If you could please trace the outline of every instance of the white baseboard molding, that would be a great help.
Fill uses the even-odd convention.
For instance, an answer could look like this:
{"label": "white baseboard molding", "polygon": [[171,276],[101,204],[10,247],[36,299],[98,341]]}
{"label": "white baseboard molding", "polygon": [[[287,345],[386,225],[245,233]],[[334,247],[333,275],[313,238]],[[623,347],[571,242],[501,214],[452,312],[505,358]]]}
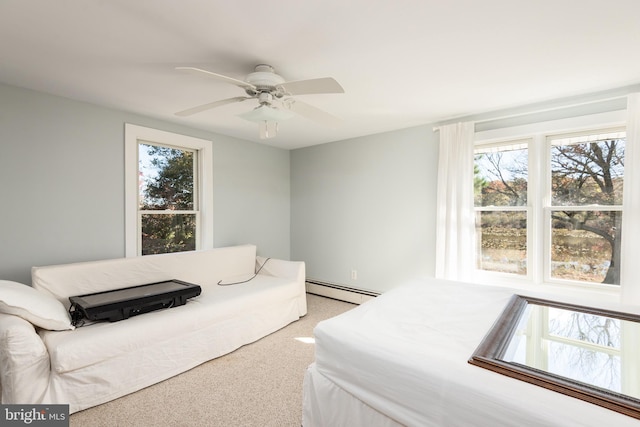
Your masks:
{"label": "white baseboard molding", "polygon": [[346,286],[310,279],[306,279],[306,292],[308,293],[335,299],[355,304],[361,304],[376,297],[380,294],[372,291],[371,291],[347,287]]}

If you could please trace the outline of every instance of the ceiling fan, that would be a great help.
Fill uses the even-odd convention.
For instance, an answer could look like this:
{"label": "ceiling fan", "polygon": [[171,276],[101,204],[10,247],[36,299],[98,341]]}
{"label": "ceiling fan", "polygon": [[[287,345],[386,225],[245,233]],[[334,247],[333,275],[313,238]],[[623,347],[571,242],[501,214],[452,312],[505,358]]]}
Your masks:
{"label": "ceiling fan", "polygon": [[198,75],[204,76],[232,84],[244,89],[246,96],[240,96],[212,102],[174,113],[178,116],[185,117],[207,110],[229,104],[254,99],[258,100],[258,106],[251,111],[238,116],[260,124],[260,139],[273,138],[277,133],[279,121],[286,120],[297,114],[320,124],[336,128],[340,123],[340,119],[311,105],[294,98],[292,98],[296,95],[344,93],[344,90],[336,80],[330,77],[286,82],[280,75],[276,74],[272,66],[260,63],[244,80],[240,80],[194,67],[179,67],[175,69]]}

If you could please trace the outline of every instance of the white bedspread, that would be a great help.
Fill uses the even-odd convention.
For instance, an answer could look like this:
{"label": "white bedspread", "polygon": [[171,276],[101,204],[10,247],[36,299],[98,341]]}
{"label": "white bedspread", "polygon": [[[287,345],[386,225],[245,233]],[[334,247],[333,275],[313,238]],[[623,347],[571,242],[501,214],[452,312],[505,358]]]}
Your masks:
{"label": "white bedspread", "polygon": [[[429,280],[394,289],[367,303],[334,318],[321,322],[316,328],[316,365],[314,370],[351,395],[398,423],[409,426],[598,426],[639,426],[640,421],[604,408],[468,364],[468,360],[501,312],[514,291],[504,288],[471,285],[435,280]],[[308,418],[305,426],[314,425]]]}

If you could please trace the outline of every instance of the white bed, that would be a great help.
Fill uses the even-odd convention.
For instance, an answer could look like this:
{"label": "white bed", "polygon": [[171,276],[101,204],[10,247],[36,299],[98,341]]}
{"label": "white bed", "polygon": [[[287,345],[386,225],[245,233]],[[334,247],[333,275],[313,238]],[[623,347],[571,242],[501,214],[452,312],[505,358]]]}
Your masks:
{"label": "white bed", "polygon": [[507,288],[464,284],[433,279],[403,286],[387,292],[377,298],[339,316],[319,323],[315,330],[316,346],[316,361],[307,370],[304,382],[303,427],[374,426],[559,426],[613,426],[620,427],[640,425],[640,421],[598,406],[471,365],[467,362],[515,291]]}

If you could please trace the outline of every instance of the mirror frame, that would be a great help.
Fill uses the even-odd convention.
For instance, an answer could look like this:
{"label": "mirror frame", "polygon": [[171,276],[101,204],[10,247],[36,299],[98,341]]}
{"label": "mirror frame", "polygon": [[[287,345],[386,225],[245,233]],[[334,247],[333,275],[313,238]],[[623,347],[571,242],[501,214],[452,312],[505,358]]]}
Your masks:
{"label": "mirror frame", "polygon": [[631,396],[607,390],[517,363],[501,360],[528,305],[533,304],[587,313],[640,323],[640,315],[619,312],[517,295],[513,295],[507,304],[504,310],[468,361],[471,364],[514,378],[592,403],[635,418],[640,420],[640,400]]}

